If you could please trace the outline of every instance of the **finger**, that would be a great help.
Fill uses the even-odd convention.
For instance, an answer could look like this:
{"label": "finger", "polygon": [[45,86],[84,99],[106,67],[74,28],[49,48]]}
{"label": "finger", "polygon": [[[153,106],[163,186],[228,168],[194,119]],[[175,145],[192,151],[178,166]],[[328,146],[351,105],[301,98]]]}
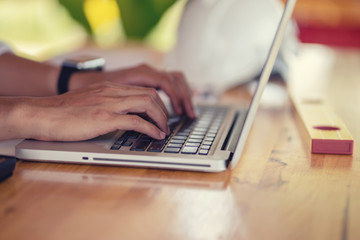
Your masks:
{"label": "finger", "polygon": [[[123,82],[133,85],[139,85],[148,87],[159,88],[165,92],[169,96],[173,108],[177,114],[182,114],[181,99],[173,79],[174,77],[169,74],[165,72],[160,72],[153,68],[147,65],[143,64],[126,71],[127,72],[123,78]],[[117,79],[113,76],[112,78]]]}
{"label": "finger", "polygon": [[160,97],[157,91],[155,90],[157,89],[151,88],[144,88],[148,93],[148,94],[152,96],[162,109],[166,115],[168,117],[169,117],[169,113],[164,103]]}
{"label": "finger", "polygon": [[164,139],[166,135],[166,133],[162,131],[157,127],[153,124],[147,121],[136,115],[121,115],[119,120],[118,118],[117,121],[117,128],[123,130],[131,130],[139,132],[147,135],[153,138],[158,139]]}
{"label": "finger", "polygon": [[118,113],[144,113],[152,119],[156,124],[163,132],[168,133],[170,132],[167,122],[167,116],[157,102],[149,95],[141,95],[137,96],[131,96],[127,97],[122,101],[118,103]]}
{"label": "finger", "polygon": [[168,118],[169,114],[165,105],[158,94],[158,93],[154,88],[142,87],[125,85],[112,82],[104,82],[104,83],[100,85],[96,85],[96,89],[95,87],[93,91],[94,94],[109,97],[119,97],[137,95],[147,95],[145,94],[152,96],[162,109]]}
{"label": "finger", "polygon": [[165,72],[160,72],[153,69],[145,65],[141,65],[137,70],[142,73],[137,76],[133,76],[128,82],[128,84],[136,85],[140,85],[148,87],[158,88],[164,91],[169,97],[171,101],[171,105],[177,114],[182,114],[182,110],[180,97],[177,91],[176,86],[174,82],[173,76]]}
{"label": "finger", "polygon": [[160,97],[158,93],[155,88],[147,87],[139,87],[133,86],[129,88],[128,88],[125,93],[122,93],[122,96],[134,96],[147,95],[151,96],[161,108],[165,114],[167,118],[169,115],[168,111],[164,103]]}
{"label": "finger", "polygon": [[183,106],[188,117],[193,118],[197,117],[196,116],[193,105],[192,100],[192,92],[183,74],[179,72],[171,72],[172,76],[174,76],[176,85],[178,86],[179,91],[181,95],[182,105]]}
{"label": "finger", "polygon": [[175,82],[175,78],[170,74],[166,72],[162,72],[160,80],[159,85],[158,87],[166,93],[170,99],[172,107],[175,111],[175,113],[179,115],[183,114],[183,110],[181,102],[181,97],[178,89]]}

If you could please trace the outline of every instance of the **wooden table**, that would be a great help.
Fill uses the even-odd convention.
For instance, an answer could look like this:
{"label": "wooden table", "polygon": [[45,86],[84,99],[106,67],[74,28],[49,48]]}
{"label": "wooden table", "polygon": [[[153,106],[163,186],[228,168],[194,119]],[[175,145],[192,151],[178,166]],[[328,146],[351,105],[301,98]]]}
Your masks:
{"label": "wooden table", "polygon": [[[359,151],[360,131],[360,52],[353,50],[335,50],[334,55],[334,64],[324,92],[326,96],[347,125],[355,139],[354,156],[326,155],[311,155],[308,148],[303,142],[296,124],[292,105],[288,101],[280,108],[260,108],[243,155],[235,169],[216,174],[149,169],[77,165],[35,163],[18,161],[14,176],[0,184],[0,240],[21,239],[88,239],[173,239],[342,239],[360,239],[360,155]],[[241,89],[234,89],[226,94],[222,101],[229,102],[236,100]]]}

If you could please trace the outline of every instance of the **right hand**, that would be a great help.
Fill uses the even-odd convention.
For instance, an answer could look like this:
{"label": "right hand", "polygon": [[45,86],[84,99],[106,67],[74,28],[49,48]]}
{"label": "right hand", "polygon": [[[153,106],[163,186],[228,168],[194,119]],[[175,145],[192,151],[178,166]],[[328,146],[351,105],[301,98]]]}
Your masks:
{"label": "right hand", "polygon": [[[143,133],[155,139],[163,139],[169,132],[167,121],[168,113],[165,106],[154,88],[148,88],[118,84],[113,82],[102,82],[99,84],[91,85],[87,87],[71,91],[62,95],[49,97],[33,98],[26,97],[19,101],[20,107],[16,114],[15,123],[17,123],[18,134],[22,138],[30,138],[49,141],[77,141],[90,139],[117,130],[132,130]],[[152,119],[155,124],[148,122],[138,115],[144,115]]]}

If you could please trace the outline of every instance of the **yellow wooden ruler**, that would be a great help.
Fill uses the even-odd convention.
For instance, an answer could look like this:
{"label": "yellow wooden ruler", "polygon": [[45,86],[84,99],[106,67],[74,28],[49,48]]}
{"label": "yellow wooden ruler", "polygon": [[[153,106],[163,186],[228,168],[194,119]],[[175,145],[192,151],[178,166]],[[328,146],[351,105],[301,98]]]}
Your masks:
{"label": "yellow wooden ruler", "polygon": [[345,124],[335,112],[333,108],[322,99],[317,99],[301,98],[294,95],[291,95],[297,114],[299,120],[303,130],[306,140],[310,147],[312,153],[335,154],[353,154],[353,148],[354,140]]}

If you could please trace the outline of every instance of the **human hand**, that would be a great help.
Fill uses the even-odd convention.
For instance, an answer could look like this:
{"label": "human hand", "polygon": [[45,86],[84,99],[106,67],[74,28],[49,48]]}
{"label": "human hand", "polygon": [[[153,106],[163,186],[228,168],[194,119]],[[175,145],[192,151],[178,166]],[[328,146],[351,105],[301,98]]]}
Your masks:
{"label": "human hand", "polygon": [[[152,88],[148,88],[118,84],[113,82],[102,82],[97,84],[68,92],[62,95],[49,97],[35,98],[25,97],[18,101],[18,110],[12,114],[13,118],[13,122],[16,126],[14,131],[18,132],[17,137],[51,141],[76,141],[90,139],[117,130],[132,130],[140,132],[156,139],[163,139],[170,130],[167,125],[167,111],[156,90]],[[153,120],[155,124],[148,122],[137,114],[142,114]]]}
{"label": "human hand", "polygon": [[159,71],[147,65],[143,64],[142,65],[110,72],[86,72],[78,74],[74,74],[74,79],[70,81],[75,88],[82,84],[82,86],[98,81],[102,81],[104,80],[123,84],[132,85],[155,88],[163,90],[169,97],[175,113],[179,115],[184,114],[191,118],[195,118],[196,116],[192,102],[192,92],[186,81],[184,75],[180,72],[171,72]]}

